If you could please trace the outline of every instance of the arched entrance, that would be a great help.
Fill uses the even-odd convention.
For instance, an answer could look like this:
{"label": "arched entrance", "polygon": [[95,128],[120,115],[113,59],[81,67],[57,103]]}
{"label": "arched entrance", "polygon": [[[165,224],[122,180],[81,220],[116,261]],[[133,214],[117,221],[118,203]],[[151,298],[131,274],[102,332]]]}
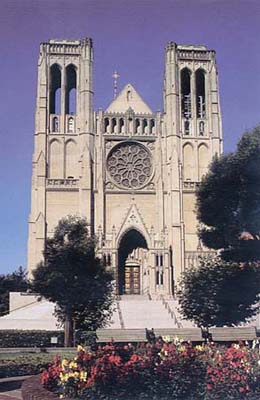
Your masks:
{"label": "arched entrance", "polygon": [[119,294],[141,294],[141,277],[145,250],[141,249],[148,249],[146,241],[144,237],[140,232],[135,229],[131,229],[125,233],[125,234],[121,239],[118,250],[118,288]]}

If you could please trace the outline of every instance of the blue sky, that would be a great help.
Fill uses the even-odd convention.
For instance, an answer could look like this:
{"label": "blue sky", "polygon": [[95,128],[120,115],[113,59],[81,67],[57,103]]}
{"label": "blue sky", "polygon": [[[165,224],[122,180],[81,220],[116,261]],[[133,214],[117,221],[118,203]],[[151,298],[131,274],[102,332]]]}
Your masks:
{"label": "blue sky", "polygon": [[0,19],[0,124],[1,144],[0,148],[1,178],[1,189],[0,268],[0,274],[12,271],[20,265],[26,266],[27,236],[27,224],[30,206],[31,159],[32,160],[38,52],[40,43],[51,38],[61,38],[76,39],[88,36],[93,38],[95,54],[94,76],[95,108],[105,108],[113,98],[113,81],[111,75],[116,68],[120,74],[119,89],[130,81],[153,110],[162,109],[162,85],[164,62],[164,46],[169,41],[174,41],[180,44],[203,44],[216,50],[218,65],[225,151],[233,150],[238,139],[245,130],[254,127],[260,120],[260,0],[188,0],[105,0],[1,0]]}

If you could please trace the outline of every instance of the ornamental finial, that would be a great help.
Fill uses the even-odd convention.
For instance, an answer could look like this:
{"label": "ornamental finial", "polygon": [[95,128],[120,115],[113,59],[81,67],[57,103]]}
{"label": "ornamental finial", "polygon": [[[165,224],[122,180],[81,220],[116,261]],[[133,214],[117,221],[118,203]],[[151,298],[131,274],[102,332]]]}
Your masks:
{"label": "ornamental finial", "polygon": [[116,98],[117,94],[117,81],[120,76],[117,71],[115,71],[112,76],[113,79],[114,77],[114,99]]}

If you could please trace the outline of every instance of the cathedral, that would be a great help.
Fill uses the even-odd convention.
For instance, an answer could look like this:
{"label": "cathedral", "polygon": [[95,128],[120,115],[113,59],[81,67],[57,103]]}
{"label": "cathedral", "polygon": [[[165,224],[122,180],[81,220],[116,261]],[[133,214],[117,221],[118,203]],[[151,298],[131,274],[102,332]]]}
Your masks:
{"label": "cathedral", "polygon": [[38,77],[33,160],[32,167],[31,210],[29,219],[28,268],[29,274],[41,259],[46,237],[51,236],[60,218],[70,215],[85,217],[89,225],[89,231],[97,237],[97,251],[105,264],[114,273],[117,295],[147,295],[153,299],[172,296],[180,275],[184,269],[196,264],[199,256],[209,252],[198,240],[195,206],[195,191],[213,156],[222,152],[222,133],[215,52],[203,46],[181,45],[169,41],[165,49],[165,63],[162,112],[152,110],[131,84],[127,84],[106,109],[95,111],[93,107],[93,45],[90,37],[82,40],[52,40],[41,44],[38,63]]}

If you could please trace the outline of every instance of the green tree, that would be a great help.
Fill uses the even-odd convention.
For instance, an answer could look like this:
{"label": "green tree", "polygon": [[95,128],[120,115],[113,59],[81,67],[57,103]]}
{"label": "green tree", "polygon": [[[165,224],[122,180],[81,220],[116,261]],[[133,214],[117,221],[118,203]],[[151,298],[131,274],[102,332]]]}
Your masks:
{"label": "green tree", "polygon": [[260,273],[257,263],[245,264],[240,264],[233,262],[225,262],[219,257],[214,258],[208,257],[206,258],[201,258],[199,266],[187,269],[182,276],[178,292],[178,296],[181,313],[185,319],[192,320],[198,327],[207,328],[213,326],[231,326],[246,321],[257,313],[257,305],[259,301]]}
{"label": "green tree", "polygon": [[241,262],[260,260],[260,242],[259,238],[260,234],[260,124],[250,132],[245,133],[239,142],[235,152],[214,159],[210,166],[208,174],[204,177],[197,191],[197,213],[198,219],[201,224],[199,231],[200,238],[207,247],[215,249],[220,249],[222,258],[226,260],[243,261]]}
{"label": "green tree", "polygon": [[65,330],[65,346],[71,346],[73,341],[73,326],[83,329],[96,329],[103,326],[111,316],[111,308],[113,300],[112,296],[113,286],[111,273],[107,271],[96,254],[95,250],[96,242],[94,238],[89,236],[86,220],[70,216],[59,221],[52,238],[47,238],[44,253],[44,261],[39,263],[37,267],[33,272],[33,278],[30,289],[56,304],[56,313],[60,320],[64,322]]}
{"label": "green tree", "polygon": [[2,315],[6,314],[9,310],[9,292],[26,292],[28,288],[28,284],[27,275],[26,271],[20,266],[17,270],[11,273],[4,275],[0,275],[0,315]]}

